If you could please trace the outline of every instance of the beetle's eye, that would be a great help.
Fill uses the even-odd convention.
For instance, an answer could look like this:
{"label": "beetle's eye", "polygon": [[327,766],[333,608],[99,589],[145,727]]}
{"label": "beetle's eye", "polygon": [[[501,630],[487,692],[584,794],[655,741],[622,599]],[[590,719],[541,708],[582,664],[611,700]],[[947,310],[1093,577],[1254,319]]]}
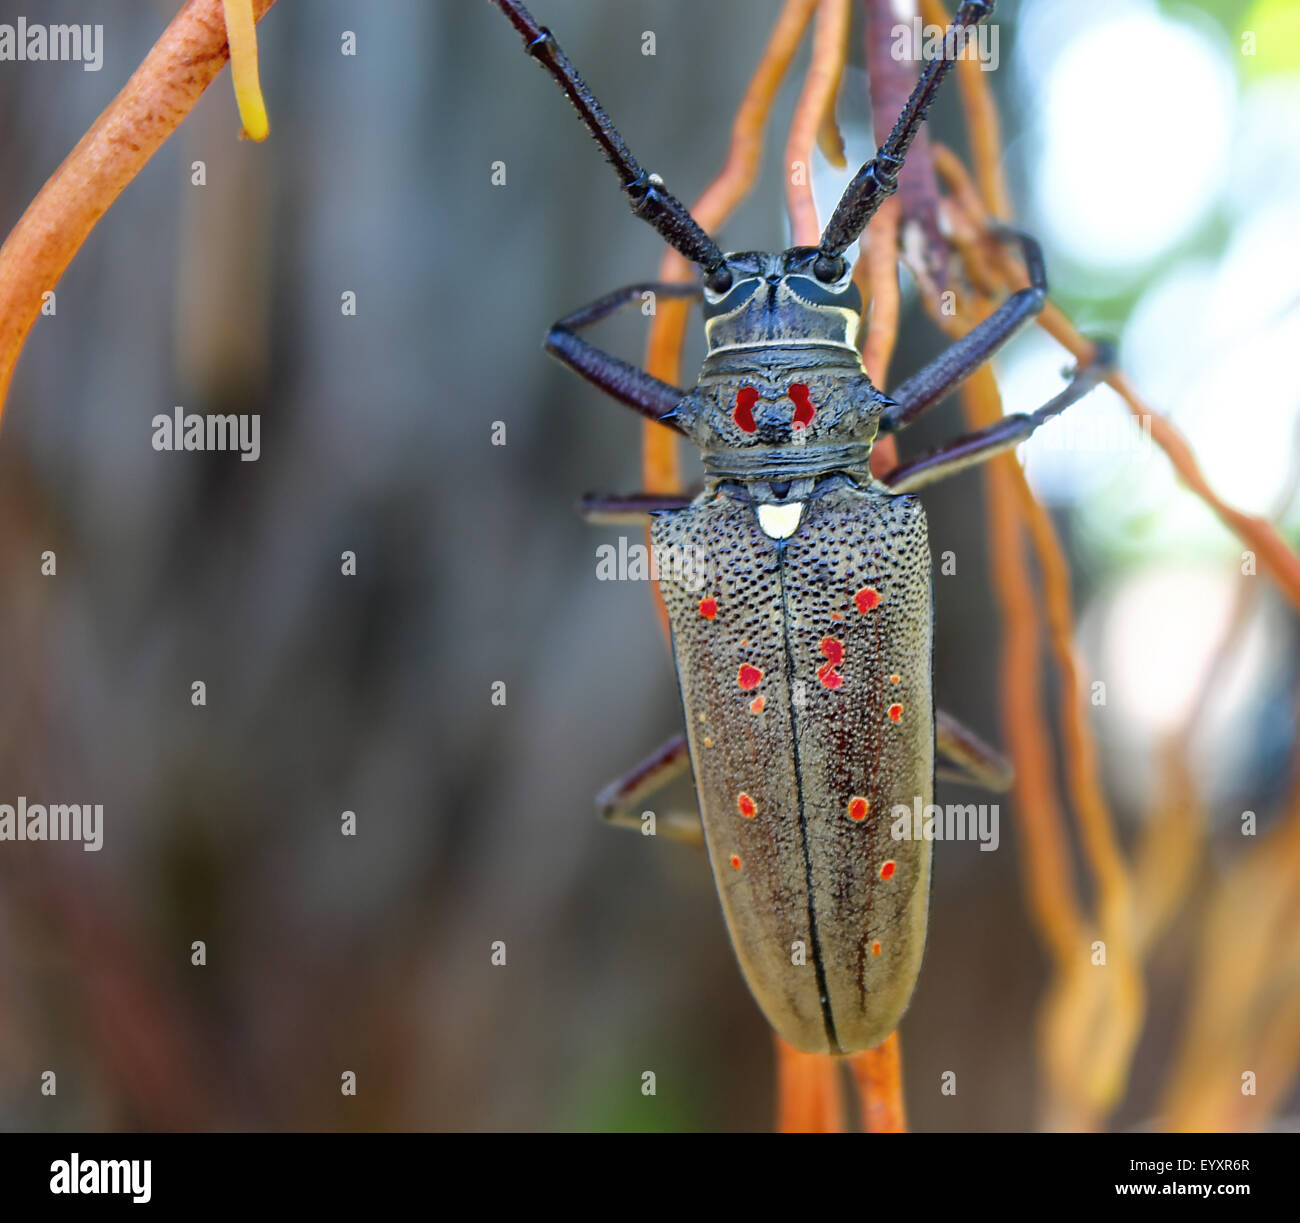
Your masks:
{"label": "beetle's eye", "polygon": [[845,270],[845,261],[840,257],[831,257],[823,255],[817,258],[814,264],[813,271],[817,280],[824,284],[833,284],[840,280]]}
{"label": "beetle's eye", "polygon": [[712,293],[720,295],[725,293],[732,287],[733,277],[730,269],[724,264],[713,271],[706,279],[705,284]]}

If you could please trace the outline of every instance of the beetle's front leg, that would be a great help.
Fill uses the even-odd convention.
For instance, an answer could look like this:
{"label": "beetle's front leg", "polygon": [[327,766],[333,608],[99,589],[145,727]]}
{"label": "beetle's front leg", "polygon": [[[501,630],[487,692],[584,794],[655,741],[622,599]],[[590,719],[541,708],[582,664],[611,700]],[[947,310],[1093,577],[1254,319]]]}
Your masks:
{"label": "beetle's front leg", "polygon": [[684,391],[664,382],[645,371],[597,347],[576,334],[648,294],[672,298],[694,297],[701,293],[700,285],[690,283],[665,283],[651,282],[631,285],[615,291],[559,320],[548,333],[544,346],[549,353],[594,385],[648,418],[676,427],[670,417],[672,410],[685,395]]}
{"label": "beetle's front leg", "polygon": [[1014,293],[968,334],[954,343],[934,360],[893,389],[890,394],[895,403],[883,413],[879,428],[881,433],[898,432],[925,411],[939,402],[962,381],[988,360],[1044,308],[1048,289],[1041,247],[1030,235],[1002,226],[994,233],[1000,240],[1019,242],[1030,282],[1029,286]]}
{"label": "beetle's front leg", "polygon": [[[684,733],[678,733],[668,740],[626,774],[611,783],[596,798],[597,810],[603,819],[617,826],[644,831],[644,814],[640,808],[644,799],[687,771],[690,765],[689,751]],[[672,811],[655,817],[656,832],[661,831],[670,839],[697,846],[703,846],[703,831],[698,810],[693,808],[688,811]]]}
{"label": "beetle's front leg", "polygon": [[1113,369],[1113,348],[1108,344],[1098,344],[1092,361],[1077,370],[1067,387],[1045,405],[1033,413],[1010,415],[986,428],[957,438],[942,446],[901,464],[881,478],[896,493],[910,492],[922,486],[947,477],[1014,447],[1029,437],[1038,427],[1076,402],[1103,381]]}

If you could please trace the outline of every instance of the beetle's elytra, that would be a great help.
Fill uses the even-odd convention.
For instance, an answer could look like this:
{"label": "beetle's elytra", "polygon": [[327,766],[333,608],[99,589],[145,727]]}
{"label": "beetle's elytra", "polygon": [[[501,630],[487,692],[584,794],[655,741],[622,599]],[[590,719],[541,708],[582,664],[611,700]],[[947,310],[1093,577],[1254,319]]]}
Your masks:
{"label": "beetle's elytra", "polygon": [[934,772],[929,558],[924,515],[917,498],[862,489],[843,478],[825,480],[795,509],[801,520],[787,539],[765,533],[749,491],[732,491],[690,508],[655,517],[655,544],[689,544],[726,558],[707,585],[705,616],[699,593],[669,578],[661,583],[669,611],[704,831],[732,941],[751,989],[771,1024],[794,1046],[814,1052],[871,1047],[893,1031],[910,997],[924,946],[930,871],[930,842],[891,839],[889,813],[896,803],[930,802]]}
{"label": "beetle's elytra", "polygon": [[[651,539],[662,558],[660,586],[669,614],[686,731],[601,795],[605,815],[623,821],[645,793],[675,770],[693,766],[703,834],[732,942],[747,983],[770,1023],[788,1043],[809,1052],[846,1053],[874,1047],[895,1029],[913,993],[924,949],[931,869],[930,841],[894,836],[894,810],[932,802],[937,749],[981,784],[1006,786],[1007,772],[993,752],[933,708],[931,667],[933,629],[930,554],[924,510],[910,490],[1008,449],[1084,394],[1103,375],[1099,362],[1083,370],[1046,406],[961,438],[875,478],[868,463],[878,433],[898,431],[941,399],[1042,308],[1047,288],[1037,244],[1017,234],[1032,282],[942,356],[885,395],[869,381],[857,345],[863,307],[843,254],[896,185],[902,162],[950,61],[931,59],[884,145],[851,182],[816,247],[725,254],[657,177],[643,170],[553,38],[517,0],[494,0],[564,90],[613,165],[634,210],[704,273],[698,285],[634,285],[557,322],[547,339],[547,350],[611,396],[688,437],[702,452],[706,479],[700,496],[673,504],[641,495],[589,499],[598,515],[652,513]],[[694,389],[682,391],[593,346],[578,333],[649,290],[702,297],[708,352]],[[991,2],[966,2],[953,23],[968,27],[989,14]]]}

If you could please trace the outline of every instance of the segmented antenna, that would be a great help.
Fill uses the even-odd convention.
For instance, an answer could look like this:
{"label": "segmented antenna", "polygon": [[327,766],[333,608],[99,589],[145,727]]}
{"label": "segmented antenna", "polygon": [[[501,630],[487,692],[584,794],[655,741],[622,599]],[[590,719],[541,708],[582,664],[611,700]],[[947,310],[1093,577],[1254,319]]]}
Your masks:
{"label": "segmented antenna", "polygon": [[[873,158],[862,167],[846,189],[828,223],[819,244],[820,259],[835,260],[859,236],[886,198],[895,193],[906,154],[953,60],[942,53],[928,62],[888,137]],[[958,30],[974,25],[993,11],[993,0],[968,0],[960,6],[944,39],[945,49],[956,42]]]}
{"label": "segmented antenna", "polygon": [[684,206],[663,184],[659,176],[648,173],[636,160],[607,115],[548,29],[539,25],[519,0],[492,0],[522,36],[527,52],[549,71],[571,102],[617,173],[634,213],[651,225],[676,251],[703,268],[707,276],[725,269],[725,255]]}

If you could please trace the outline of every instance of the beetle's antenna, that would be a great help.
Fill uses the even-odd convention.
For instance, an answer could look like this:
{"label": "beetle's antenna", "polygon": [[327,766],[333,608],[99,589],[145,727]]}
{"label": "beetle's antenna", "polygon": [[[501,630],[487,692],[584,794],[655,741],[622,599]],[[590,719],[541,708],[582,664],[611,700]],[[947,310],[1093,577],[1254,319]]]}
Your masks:
{"label": "beetle's antenna", "polygon": [[975,24],[994,10],[993,0],[966,0],[960,7],[944,39],[944,52],[929,61],[889,135],[874,157],[861,168],[845,191],[827,225],[819,245],[821,258],[836,259],[858,237],[885,199],[896,191],[898,176],[909,148],[953,60],[947,52],[949,47],[955,47],[957,31]]}
{"label": "beetle's antenna", "polygon": [[579,113],[581,119],[616,170],[634,213],[653,226],[674,249],[703,268],[707,276],[718,272],[726,266],[724,253],[693,217],[687,208],[663,186],[662,180],[642,168],[624,142],[612,122],[548,29],[539,25],[519,0],[492,0],[523,37],[527,52],[550,72]]}

